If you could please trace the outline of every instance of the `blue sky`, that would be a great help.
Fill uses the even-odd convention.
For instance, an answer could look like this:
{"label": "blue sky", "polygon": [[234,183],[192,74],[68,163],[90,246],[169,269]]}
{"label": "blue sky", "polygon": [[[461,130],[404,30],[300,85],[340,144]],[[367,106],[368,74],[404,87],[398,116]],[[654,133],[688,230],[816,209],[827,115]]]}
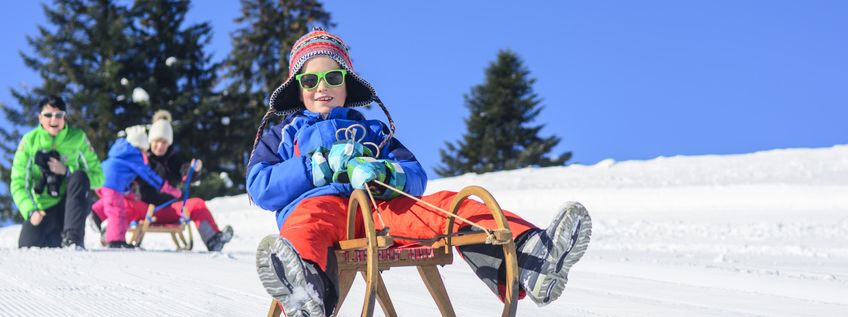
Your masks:
{"label": "blue sky", "polygon": [[[574,162],[590,164],[609,157],[616,160],[649,159],[660,156],[741,153],[785,147],[822,147],[848,143],[848,24],[848,2],[842,1],[467,1],[438,2],[382,1],[329,1],[324,3],[338,25],[333,31],[341,35],[351,47],[351,54],[357,71],[374,85],[398,124],[398,137],[415,153],[428,171],[439,164],[438,150],[448,141],[457,141],[465,131],[463,95],[483,80],[483,71],[501,48],[518,52],[536,80],[535,90],[545,107],[536,123],[545,124],[542,135],[558,135],[563,139],[555,152],[574,151]],[[16,51],[30,51],[24,36],[36,34],[35,26],[45,20],[37,2],[0,3],[3,50],[0,56],[0,102],[15,103],[7,88],[40,84],[37,75],[24,66]],[[221,60],[230,50],[229,33],[236,28],[232,21],[238,14],[239,3],[234,1],[194,1],[190,21],[211,21],[215,32],[210,52]],[[376,110],[370,114],[383,118]]]}

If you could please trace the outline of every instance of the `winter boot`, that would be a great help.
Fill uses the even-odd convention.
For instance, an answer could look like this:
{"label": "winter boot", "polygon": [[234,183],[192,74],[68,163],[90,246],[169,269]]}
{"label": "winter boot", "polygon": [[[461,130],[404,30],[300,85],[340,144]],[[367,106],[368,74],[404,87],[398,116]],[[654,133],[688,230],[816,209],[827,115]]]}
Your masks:
{"label": "winter boot", "polygon": [[93,212],[90,212],[88,219],[89,217],[90,222],[88,222],[91,228],[96,232],[100,233],[104,231],[106,231],[101,229],[101,227],[102,221],[96,213],[92,211]]}
{"label": "winter boot", "polygon": [[70,231],[66,231],[61,234],[62,238],[61,245],[62,248],[72,248],[78,250],[84,250],[85,248],[82,239],[78,237],[79,235],[71,233]]}
{"label": "winter boot", "polygon": [[102,223],[102,227],[100,233],[100,240],[101,246],[107,247],[109,243],[106,240],[107,225],[110,223],[108,221],[104,223]]}
{"label": "winter boot", "polygon": [[324,282],[316,265],[303,261],[292,245],[284,238],[274,235],[269,235],[262,240],[257,248],[256,263],[257,270],[260,280],[267,292],[281,303],[287,317],[325,316],[323,298],[324,300]]}
{"label": "winter boot", "polygon": [[137,248],[133,245],[129,244],[125,241],[113,241],[108,243],[108,247],[111,249],[134,249]]}
{"label": "winter boot", "polygon": [[570,269],[584,254],[590,240],[592,224],[587,210],[581,204],[574,202],[567,202],[547,229],[528,233],[529,235],[517,248],[519,268],[520,272],[519,281],[529,297],[539,306],[547,305],[558,298],[562,293],[568,280],[567,275]]}
{"label": "winter boot", "polygon": [[205,242],[208,250],[212,252],[218,252],[222,250],[225,244],[231,240],[233,236],[233,230],[231,226],[227,225],[220,231],[216,233]]}
{"label": "winter boot", "polygon": [[92,209],[89,214],[87,223],[91,229],[100,235],[100,244],[105,247],[109,245],[108,244],[105,239],[106,229],[106,224]]}

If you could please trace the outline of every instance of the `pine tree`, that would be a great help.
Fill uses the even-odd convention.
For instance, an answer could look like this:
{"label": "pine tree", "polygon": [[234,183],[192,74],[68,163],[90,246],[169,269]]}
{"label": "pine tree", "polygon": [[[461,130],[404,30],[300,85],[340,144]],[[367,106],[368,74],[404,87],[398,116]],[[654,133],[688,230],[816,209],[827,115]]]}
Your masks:
{"label": "pine tree", "polygon": [[[210,62],[211,56],[203,52],[212,35],[210,24],[202,23],[185,26],[185,16],[189,8],[189,2],[168,0],[150,1],[137,1],[130,6],[110,0],[59,0],[43,7],[48,26],[39,26],[37,36],[27,38],[35,53],[31,55],[21,54],[26,65],[40,75],[42,83],[31,89],[11,89],[18,105],[0,105],[14,129],[1,131],[3,160],[0,164],[0,172],[4,183],[9,181],[9,166],[23,129],[27,130],[37,125],[37,102],[45,96],[52,94],[61,96],[69,104],[67,124],[85,131],[99,157],[105,160],[107,151],[116,138],[119,131],[131,125],[150,123],[152,113],[157,109],[168,109],[174,116],[175,144],[185,155],[204,159],[205,181],[199,190],[193,190],[192,195],[207,198],[234,192],[238,189],[227,189],[217,177],[219,171],[226,171],[237,161],[226,148],[226,125],[219,114],[220,97],[213,90],[219,65]],[[0,195],[0,205],[9,202],[8,192]]]}
{"label": "pine tree", "polygon": [[192,190],[191,195],[208,198],[237,193],[237,188],[224,187],[218,177],[220,172],[232,172],[232,167],[237,160],[227,148],[228,144],[236,142],[227,136],[231,134],[224,118],[231,114],[222,110],[220,96],[214,90],[217,80],[217,74],[220,64],[211,62],[211,57],[203,48],[211,42],[212,32],[211,25],[204,23],[186,25],[185,18],[189,8],[189,1],[161,0],[157,1],[136,1],[129,12],[135,22],[131,29],[133,44],[133,63],[139,65],[137,81],[130,80],[130,85],[146,90],[150,100],[144,104],[143,123],[150,123],[152,113],[158,109],[169,110],[173,116],[174,141],[173,146],[185,158],[197,158],[203,160],[203,180],[198,188]]}
{"label": "pine tree", "polygon": [[241,159],[235,164],[233,172],[228,174],[243,190],[247,163],[255,135],[256,128],[268,108],[268,99],[271,93],[288,78],[288,57],[292,46],[298,38],[309,31],[314,26],[332,27],[329,14],[317,0],[241,0],[241,15],[234,21],[241,26],[231,34],[233,48],[224,64],[224,78],[227,86],[222,97],[222,112],[229,113],[229,138],[234,141],[228,143],[230,155]]}
{"label": "pine tree", "polygon": [[[0,167],[3,182],[8,185],[12,158],[23,133],[37,125],[37,105],[40,99],[51,94],[61,96],[69,106],[67,125],[84,129],[99,156],[103,156],[118,127],[122,127],[135,120],[134,104],[131,99],[119,97],[127,95],[127,88],[120,84],[120,78],[130,77],[131,67],[128,67],[130,56],[126,50],[131,43],[125,31],[130,22],[125,8],[108,1],[81,0],[55,1],[53,6],[43,5],[43,10],[47,18],[48,26],[38,25],[38,36],[27,38],[28,44],[35,50],[33,55],[21,54],[24,63],[41,76],[42,84],[33,88],[11,89],[11,92],[18,105],[2,104],[2,110],[12,129],[0,131],[3,157]],[[2,200],[4,210],[11,210],[10,194],[4,192]]]}
{"label": "pine tree", "polygon": [[528,126],[542,111],[541,100],[533,91],[532,86],[535,82],[519,57],[512,51],[500,51],[497,60],[489,65],[485,72],[485,82],[472,88],[470,95],[464,95],[465,103],[470,112],[469,117],[465,120],[467,131],[463,138],[454,144],[446,141],[446,149],[439,150],[443,165],[434,169],[439,176],[455,176],[470,172],[479,173],[515,169],[530,166],[555,166],[565,164],[571,157],[571,153],[567,152],[554,158],[548,157],[549,152],[560,142],[560,138],[555,136],[543,138],[538,135],[544,125]]}
{"label": "pine tree", "polygon": [[[8,180],[10,180],[11,174],[10,168],[17,145],[17,141],[8,142],[8,140],[20,140],[21,136],[19,132],[15,129],[2,129],[0,132],[0,228],[9,219],[11,219],[18,213],[14,211]],[[0,107],[3,111],[5,116],[8,117],[9,109],[4,103],[0,103]]]}

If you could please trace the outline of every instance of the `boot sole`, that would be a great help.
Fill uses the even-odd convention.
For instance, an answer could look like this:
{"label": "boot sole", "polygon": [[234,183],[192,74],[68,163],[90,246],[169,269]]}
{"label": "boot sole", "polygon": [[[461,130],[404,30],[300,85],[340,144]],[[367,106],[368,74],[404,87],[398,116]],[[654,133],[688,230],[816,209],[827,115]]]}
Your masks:
{"label": "boot sole", "polygon": [[228,225],[224,227],[224,230],[222,230],[223,236],[222,242],[227,243],[231,241],[234,236],[234,232],[231,226]]}
{"label": "boot sole", "polygon": [[[259,278],[267,293],[282,303],[286,316],[299,317],[324,316],[323,304],[311,296],[306,289],[305,275],[301,260],[295,249],[289,242],[274,235],[269,235],[262,240],[257,248],[256,259],[256,265]],[[281,280],[277,273],[279,271],[283,272],[285,278]],[[274,258],[280,260],[275,262]]]}
{"label": "boot sole", "polygon": [[554,242],[554,248],[547,258],[543,268],[544,274],[540,274],[536,280],[534,289],[529,292],[530,297],[538,304],[545,305],[559,298],[563,292],[568,280],[568,273],[573,265],[580,260],[585,253],[591,238],[592,228],[592,222],[587,210],[580,203],[570,202],[564,206],[565,212],[561,212],[555,223],[559,223],[552,238]]}

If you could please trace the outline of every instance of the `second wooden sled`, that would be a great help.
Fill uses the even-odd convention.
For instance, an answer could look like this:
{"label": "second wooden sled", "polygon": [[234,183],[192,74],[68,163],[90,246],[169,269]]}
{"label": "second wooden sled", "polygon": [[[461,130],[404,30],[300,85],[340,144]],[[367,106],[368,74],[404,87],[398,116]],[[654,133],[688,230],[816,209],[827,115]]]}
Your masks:
{"label": "second wooden sled", "polygon": [[140,221],[132,223],[128,231],[131,235],[129,243],[137,247],[140,246],[146,233],[154,232],[165,233],[169,233],[178,250],[190,250],[194,247],[192,229],[190,218],[186,211],[186,205],[189,195],[189,188],[193,174],[197,164],[197,160],[192,160],[184,184],[182,205],[179,211],[179,223],[159,224],[155,223],[156,219],[155,213],[161,209],[169,206],[178,199],[175,198],[157,206],[150,204],[144,219]]}
{"label": "second wooden sled", "polygon": [[[178,223],[162,224],[155,224],[155,212],[158,211],[157,206],[150,204],[145,219],[131,225],[127,232],[131,234],[129,243],[135,246],[140,246],[146,234],[151,232],[158,233],[169,233],[175,245],[177,250],[192,250],[193,246],[193,236],[191,222],[182,220]],[[167,206],[163,203],[162,207]]]}

